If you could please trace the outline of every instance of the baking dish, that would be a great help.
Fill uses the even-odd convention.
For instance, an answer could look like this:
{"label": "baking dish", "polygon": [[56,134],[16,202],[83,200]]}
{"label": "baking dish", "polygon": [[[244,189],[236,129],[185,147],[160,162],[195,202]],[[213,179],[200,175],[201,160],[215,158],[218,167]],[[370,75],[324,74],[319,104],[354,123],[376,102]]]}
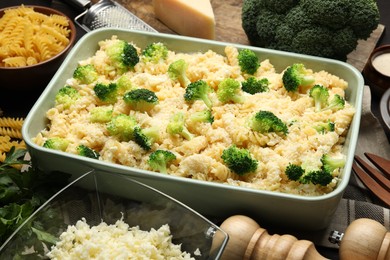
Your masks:
{"label": "baking dish", "polygon": [[32,158],[36,166],[45,171],[51,171],[60,170],[71,173],[76,177],[81,172],[96,169],[124,174],[160,190],[174,197],[202,214],[213,217],[224,218],[234,214],[245,214],[263,223],[267,223],[311,230],[326,228],[329,223],[348,183],[351,171],[352,162],[357,140],[360,122],[363,82],[360,72],[350,65],[339,61],[285,52],[240,45],[235,47],[251,49],[264,59],[269,59],[277,71],[281,71],[293,63],[301,62],[314,71],[324,70],[347,81],[349,86],[346,92],[346,99],[355,107],[356,112],[347,134],[343,152],[348,157],[341,178],[335,190],[325,195],[310,197],[238,187],[228,185],[153,173],[148,171],[95,160],[40,147],[32,142],[32,138],[45,128],[48,122],[45,116],[46,111],[53,106],[54,96],[66,80],[71,77],[78,61],[92,56],[97,49],[97,42],[110,38],[113,34],[124,40],[132,41],[141,48],[152,42],[164,42],[171,50],[184,52],[207,51],[211,49],[216,52],[222,54],[227,43],[173,35],[105,28],[93,31],[85,35],[75,46],[33,107],[25,120],[22,132]]}

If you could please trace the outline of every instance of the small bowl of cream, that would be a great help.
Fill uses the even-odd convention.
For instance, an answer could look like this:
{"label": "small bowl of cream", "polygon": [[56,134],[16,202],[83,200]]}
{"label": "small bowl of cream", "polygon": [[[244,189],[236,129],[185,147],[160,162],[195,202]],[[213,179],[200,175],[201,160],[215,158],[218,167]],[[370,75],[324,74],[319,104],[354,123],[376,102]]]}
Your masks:
{"label": "small bowl of cream", "polygon": [[367,84],[376,92],[381,95],[390,87],[390,45],[383,45],[378,47],[372,52],[368,61],[363,71],[363,75],[365,79]]}

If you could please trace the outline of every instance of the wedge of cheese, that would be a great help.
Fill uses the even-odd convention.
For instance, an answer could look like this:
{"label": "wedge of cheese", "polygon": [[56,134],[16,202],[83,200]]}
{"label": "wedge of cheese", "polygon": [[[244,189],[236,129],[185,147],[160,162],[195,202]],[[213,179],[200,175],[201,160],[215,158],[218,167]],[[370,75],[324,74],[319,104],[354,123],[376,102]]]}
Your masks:
{"label": "wedge of cheese", "polygon": [[153,0],[155,16],[168,27],[172,30],[181,35],[209,39],[215,39],[215,19],[213,10],[211,5],[210,0]]}

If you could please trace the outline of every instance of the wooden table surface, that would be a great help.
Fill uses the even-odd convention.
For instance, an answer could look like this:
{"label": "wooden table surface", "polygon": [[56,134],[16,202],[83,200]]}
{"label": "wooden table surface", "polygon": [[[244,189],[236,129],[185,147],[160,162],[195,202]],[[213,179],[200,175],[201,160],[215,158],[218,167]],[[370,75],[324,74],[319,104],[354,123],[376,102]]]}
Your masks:
{"label": "wooden table surface", "polygon": [[[210,0],[213,8],[216,21],[216,40],[231,43],[250,45],[241,24],[241,16],[242,0]],[[153,0],[117,0],[117,2],[121,4],[158,31],[164,33],[175,33],[158,20],[155,18],[152,4]],[[379,25],[377,29],[372,33],[370,38],[364,41],[360,40],[356,50],[349,54],[347,62],[355,67],[360,71],[362,71],[370,54],[375,47],[384,29],[384,25]]]}

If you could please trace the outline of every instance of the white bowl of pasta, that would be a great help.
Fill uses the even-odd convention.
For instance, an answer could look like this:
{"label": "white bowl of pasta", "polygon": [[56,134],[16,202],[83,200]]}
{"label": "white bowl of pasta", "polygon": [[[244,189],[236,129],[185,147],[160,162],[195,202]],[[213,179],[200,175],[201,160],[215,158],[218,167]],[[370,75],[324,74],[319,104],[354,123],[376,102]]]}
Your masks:
{"label": "white bowl of pasta", "polygon": [[23,5],[5,8],[0,10],[0,77],[2,81],[0,88],[13,89],[22,89],[45,88],[47,84],[59,67],[76,40],[76,29],[72,20],[60,11],[43,6]]}

